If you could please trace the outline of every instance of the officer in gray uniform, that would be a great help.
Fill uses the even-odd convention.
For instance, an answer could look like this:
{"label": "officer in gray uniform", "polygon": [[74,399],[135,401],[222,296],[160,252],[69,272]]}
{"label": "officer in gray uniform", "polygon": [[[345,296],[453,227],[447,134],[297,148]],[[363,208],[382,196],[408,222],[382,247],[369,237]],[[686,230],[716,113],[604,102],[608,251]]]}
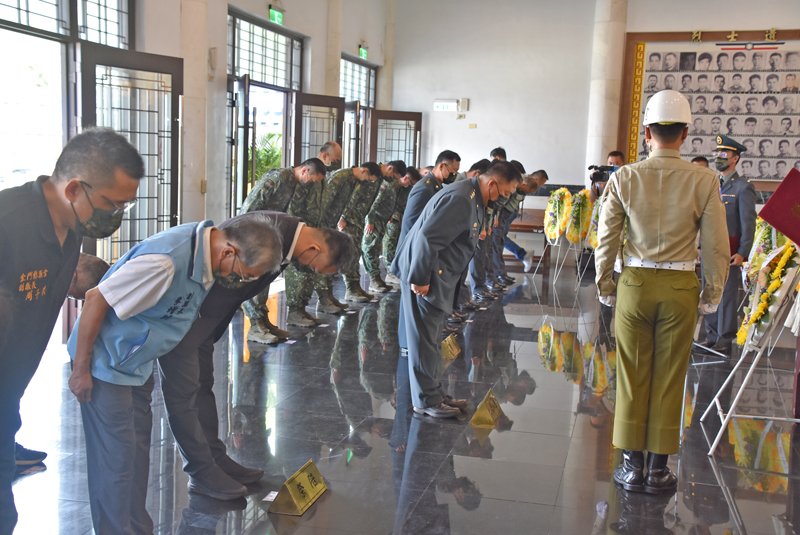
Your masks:
{"label": "officer in gray uniform", "polygon": [[736,169],[741,154],[747,150],[745,146],[726,136],[720,134],[716,139],[715,159],[714,164],[721,177],[720,193],[725,207],[730,247],[730,271],[719,308],[716,312],[705,316],[706,340],[701,345],[728,356],[737,330],[737,313],[739,301],[739,290],[742,286],[741,266],[748,257],[754,240],[756,217],[756,191],[754,186],[748,179],[740,177]]}
{"label": "officer in gray uniform", "polygon": [[485,214],[486,206],[506,199],[514,190],[521,179],[519,172],[509,162],[499,161],[489,166],[486,172],[478,177],[453,184],[436,194],[427,204],[417,220],[402,240],[391,270],[400,279],[405,324],[411,394],[415,412],[437,418],[455,418],[466,405],[466,400],[457,400],[445,394],[440,383],[441,365],[441,350],[440,333],[446,317],[452,311],[454,293],[462,274],[475,250]]}
{"label": "officer in gray uniform", "polygon": [[[445,150],[438,155],[434,166],[412,189],[408,197],[401,227],[401,231],[398,243],[398,250],[410,230],[414,225],[429,201],[442,188],[442,184],[451,174],[459,172],[461,158],[458,154],[449,150]],[[403,303],[401,299],[399,316],[398,331],[399,344],[402,349],[407,349],[404,319],[404,315],[402,311]]]}

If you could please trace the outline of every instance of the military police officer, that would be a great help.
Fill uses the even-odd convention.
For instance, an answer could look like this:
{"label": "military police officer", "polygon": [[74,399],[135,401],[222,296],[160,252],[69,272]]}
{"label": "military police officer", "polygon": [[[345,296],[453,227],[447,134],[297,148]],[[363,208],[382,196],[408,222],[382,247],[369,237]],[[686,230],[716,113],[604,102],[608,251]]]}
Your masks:
{"label": "military police officer", "polygon": [[739,176],[736,167],[742,153],[746,151],[745,146],[726,136],[722,135],[716,137],[716,146],[714,165],[720,177],[720,192],[725,208],[730,248],[730,271],[723,294],[719,310],[705,317],[706,340],[701,344],[719,353],[730,355],[731,346],[736,334],[737,326],[738,293],[741,286],[741,267],[744,261],[748,257],[753,244],[756,219],[756,191],[754,185],[747,179]]}
{"label": "military police officer", "polygon": [[[605,189],[596,250],[596,280],[602,303],[611,306],[616,302],[615,326],[617,345],[617,397],[613,444],[623,450],[623,462],[614,472],[614,481],[627,490],[652,493],[675,492],[677,479],[667,466],[668,456],[679,451],[683,389],[699,306],[702,313],[713,312],[720,300],[728,273],[729,253],[726,235],[724,208],[719,195],[719,184],[712,171],[681,160],[679,150],[691,123],[691,110],[687,99],[677,91],[666,90],[655,94],[647,105],[644,116],[646,142],[651,149],[648,159],[618,169],[611,177]],[[624,224],[627,219],[628,227],[624,267],[616,285],[613,279],[614,265]],[[695,243],[698,230],[700,234],[705,285],[702,291],[693,265],[698,253]],[[644,449],[649,452],[645,477]]]}

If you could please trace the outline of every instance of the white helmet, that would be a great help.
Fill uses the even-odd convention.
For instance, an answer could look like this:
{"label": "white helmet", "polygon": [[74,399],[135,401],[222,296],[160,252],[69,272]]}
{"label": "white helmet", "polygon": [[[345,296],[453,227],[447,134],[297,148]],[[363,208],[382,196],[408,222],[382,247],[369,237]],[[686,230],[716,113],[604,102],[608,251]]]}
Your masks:
{"label": "white helmet", "polygon": [[643,125],[647,126],[651,124],[658,123],[666,124],[679,123],[689,124],[692,122],[690,105],[687,99],[680,92],[673,90],[663,90],[653,95],[646,107],[644,115]]}

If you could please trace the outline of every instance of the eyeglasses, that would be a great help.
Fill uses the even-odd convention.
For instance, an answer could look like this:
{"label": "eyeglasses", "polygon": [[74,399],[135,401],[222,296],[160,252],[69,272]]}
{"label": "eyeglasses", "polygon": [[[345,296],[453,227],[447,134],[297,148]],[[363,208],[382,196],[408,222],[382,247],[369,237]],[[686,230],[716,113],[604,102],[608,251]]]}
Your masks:
{"label": "eyeglasses", "polygon": [[[104,195],[100,194],[101,197],[109,204],[114,207],[114,215],[121,213],[127,212],[137,203],[138,199],[133,199],[133,200],[124,202],[122,205],[111,200]],[[94,190],[92,185],[84,181],[80,181],[80,182],[84,188],[84,191],[88,199],[88,192],[86,192],[86,188]]]}
{"label": "eyeglasses", "polygon": [[[238,252],[235,252],[234,257],[234,273],[235,271],[236,263],[240,264],[239,265],[239,269],[238,274],[242,281],[242,282],[247,283],[253,282],[259,279],[259,276],[255,276],[247,278],[245,278],[242,267],[242,263],[238,256]],[[232,247],[234,246],[229,243],[227,244]]]}
{"label": "eyeglasses", "polygon": [[714,157],[729,158],[735,154],[735,153],[727,151],[714,151],[712,154]]}

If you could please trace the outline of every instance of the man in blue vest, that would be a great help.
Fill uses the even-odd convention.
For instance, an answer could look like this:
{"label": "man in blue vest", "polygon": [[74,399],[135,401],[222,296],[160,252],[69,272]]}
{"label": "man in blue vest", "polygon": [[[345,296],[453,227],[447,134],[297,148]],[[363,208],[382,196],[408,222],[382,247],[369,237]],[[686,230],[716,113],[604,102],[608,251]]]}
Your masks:
{"label": "man in blue vest", "polygon": [[87,293],[83,311],[68,342],[68,350],[73,360],[73,371],[68,385],[80,403],[86,441],[88,482],[93,525],[96,533],[153,533],[153,523],[145,507],[148,482],[150,438],[152,422],[151,401],[153,361],[175,347],[189,330],[208,291],[215,282],[236,287],[277,269],[282,258],[281,239],[270,218],[244,218],[220,231],[209,221],[178,226],[151,237],[135,246],[109,270],[97,287]]}

